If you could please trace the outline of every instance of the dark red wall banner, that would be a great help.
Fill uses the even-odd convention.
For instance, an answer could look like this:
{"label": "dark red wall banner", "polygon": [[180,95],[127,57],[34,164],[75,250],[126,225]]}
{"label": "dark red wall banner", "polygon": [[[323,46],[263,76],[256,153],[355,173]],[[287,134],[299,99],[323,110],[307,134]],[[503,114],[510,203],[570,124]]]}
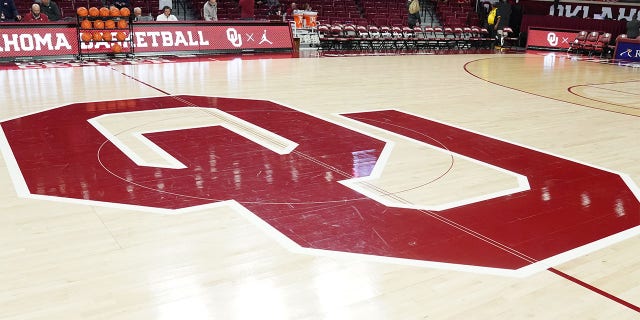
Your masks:
{"label": "dark red wall banner", "polygon": [[[564,17],[598,19],[631,20],[631,18],[640,14],[638,4],[625,3],[625,4],[606,2],[601,3],[585,2],[579,2],[559,1],[557,12],[557,16]],[[540,1],[522,0],[520,2],[524,8],[526,14],[533,15],[553,15],[556,11],[552,1]]]}

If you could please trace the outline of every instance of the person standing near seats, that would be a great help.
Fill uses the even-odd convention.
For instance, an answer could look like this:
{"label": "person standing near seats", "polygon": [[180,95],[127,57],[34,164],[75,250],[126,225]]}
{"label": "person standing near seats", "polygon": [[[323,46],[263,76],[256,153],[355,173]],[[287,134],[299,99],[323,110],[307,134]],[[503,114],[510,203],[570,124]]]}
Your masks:
{"label": "person standing near seats", "polygon": [[409,0],[407,4],[408,8],[408,27],[413,28],[421,23],[420,9],[419,0]]}
{"label": "person standing near seats", "polygon": [[39,2],[40,8],[41,13],[46,15],[48,17],[49,21],[56,21],[60,20],[62,16],[61,11],[59,7],[55,1],[51,0],[40,0],[42,1],[37,1],[35,2]]}
{"label": "person standing near seats", "polygon": [[0,0],[0,22],[13,22],[22,20],[22,16],[19,14],[17,9],[13,0]]}
{"label": "person standing near seats", "polygon": [[511,14],[509,24],[514,33],[514,35],[519,36],[520,34],[520,28],[522,21],[524,8],[523,7],[519,0],[515,0],[513,4],[511,6]]}
{"label": "person standing near seats", "polygon": [[496,7],[496,11],[495,22],[494,27],[497,35],[498,45],[501,46],[504,44],[504,39],[505,35],[503,31],[504,27],[509,27],[509,21],[511,13],[511,7],[509,3],[505,0],[500,0]]}
{"label": "person standing near seats", "polygon": [[636,14],[634,18],[627,22],[626,27],[626,33],[628,38],[633,39],[637,38],[640,34],[640,20],[638,19],[638,15]]}
{"label": "person standing near seats", "polygon": [[238,4],[240,8],[240,19],[245,20],[254,20],[255,18],[255,1],[253,0],[239,0]]}
{"label": "person standing near seats", "polygon": [[41,9],[39,4],[35,3],[33,3],[31,7],[31,8],[30,12],[26,14],[23,20],[25,22],[32,23],[45,22],[49,22],[48,16],[45,14],[41,13]]}
{"label": "person standing near seats", "polygon": [[203,14],[205,21],[218,21],[217,10],[217,1],[215,0],[209,0],[207,1],[206,1],[203,7]]}
{"label": "person standing near seats", "polygon": [[559,8],[560,0],[553,0],[553,5],[552,5],[554,10],[553,11],[553,16],[559,16]]}
{"label": "person standing near seats", "polygon": [[156,21],[178,21],[177,17],[176,16],[172,14],[172,10],[171,7],[167,6],[164,6],[163,9],[163,13],[157,16]]}

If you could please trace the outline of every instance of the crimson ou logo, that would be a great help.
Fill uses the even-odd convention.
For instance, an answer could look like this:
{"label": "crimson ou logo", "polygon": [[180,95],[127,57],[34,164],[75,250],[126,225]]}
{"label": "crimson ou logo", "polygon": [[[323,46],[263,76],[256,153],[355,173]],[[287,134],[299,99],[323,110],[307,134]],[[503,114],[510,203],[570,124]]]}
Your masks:
{"label": "crimson ou logo", "polygon": [[[271,101],[194,96],[173,96],[73,104],[2,122],[2,150],[20,196],[166,213],[177,213],[227,205],[255,221],[293,250],[316,254],[338,253],[395,263],[518,276],[524,276],[637,234],[640,215],[639,190],[627,176],[397,110],[386,110],[341,114],[340,123],[326,120]],[[456,173],[462,162],[491,172],[492,185],[482,180],[429,197],[442,181],[464,179]],[[424,156],[424,150],[434,150],[445,158],[444,165],[431,163],[433,156]],[[411,182],[398,183],[392,170],[414,178]],[[390,188],[384,180],[396,180]],[[345,124],[358,124],[359,131]],[[372,132],[391,138],[375,137]]]}
{"label": "crimson ou logo", "polygon": [[228,41],[235,47],[241,47],[242,45],[242,40],[241,36],[237,31],[235,28],[227,28],[226,33]]}
{"label": "crimson ou logo", "polygon": [[559,40],[557,35],[553,32],[549,32],[547,35],[547,39],[548,43],[552,46],[557,46]]}

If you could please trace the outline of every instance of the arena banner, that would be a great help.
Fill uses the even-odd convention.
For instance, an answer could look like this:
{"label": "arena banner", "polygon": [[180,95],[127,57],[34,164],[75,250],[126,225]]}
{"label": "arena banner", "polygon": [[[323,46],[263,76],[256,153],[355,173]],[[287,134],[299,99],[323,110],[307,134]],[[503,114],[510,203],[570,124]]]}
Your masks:
{"label": "arena banner", "polygon": [[633,39],[621,39],[616,42],[616,47],[614,55],[615,59],[627,61],[640,62],[640,41]]}
{"label": "arena banner", "polygon": [[527,44],[527,48],[540,49],[549,49],[553,50],[555,49],[560,50],[569,48],[571,43],[575,38],[579,32],[575,30],[566,30],[543,28],[530,27],[528,30]]}
{"label": "arena banner", "polygon": [[284,23],[232,23],[226,24],[196,23],[192,22],[188,24],[170,23],[145,23],[133,27],[133,35],[128,29],[111,31],[114,37],[119,32],[125,32],[127,41],[117,42],[82,42],[75,25],[59,24],[43,24],[39,25],[17,24],[0,25],[0,59],[8,60],[24,57],[64,56],[68,55],[109,53],[115,43],[121,44],[123,48],[122,52],[131,52],[130,44],[133,44],[135,53],[159,54],[174,52],[223,52],[248,50],[259,51],[292,50],[293,42],[290,26]]}
{"label": "arena banner", "polygon": [[190,25],[186,26],[176,25],[142,25],[134,28],[134,46],[137,53],[145,52],[168,51],[207,51],[230,50],[259,50],[292,49],[292,37],[289,25],[216,25],[206,24],[204,25]]}
{"label": "arena banner", "polygon": [[12,24],[4,26],[0,26],[0,59],[24,57],[53,56],[74,55],[78,55],[78,35],[75,27],[57,24],[36,26],[23,24]]}
{"label": "arena banner", "polygon": [[553,1],[544,1],[522,0],[520,2],[525,10],[526,14],[533,15],[556,15],[560,17],[580,18],[591,19],[631,20],[632,17],[639,16],[640,12],[640,8],[638,4],[628,3],[623,3],[605,2],[599,3],[595,2],[565,1],[560,1],[556,10]]}

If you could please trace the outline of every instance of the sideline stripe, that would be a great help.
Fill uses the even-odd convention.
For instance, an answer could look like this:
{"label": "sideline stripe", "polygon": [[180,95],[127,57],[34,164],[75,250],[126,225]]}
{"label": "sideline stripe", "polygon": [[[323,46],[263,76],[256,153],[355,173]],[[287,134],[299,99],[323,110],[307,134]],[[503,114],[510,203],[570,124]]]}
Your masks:
{"label": "sideline stripe", "polygon": [[565,273],[554,268],[549,268],[548,270],[557,275],[564,278],[585,288],[618,303],[635,311],[640,313],[640,307],[607,292],[587,283]]}
{"label": "sideline stripe", "polygon": [[170,96],[172,94],[168,92],[156,87],[137,78],[127,74],[113,67],[110,67],[112,70],[117,72],[123,75],[124,76],[129,78],[144,85],[149,87],[162,93]]}

